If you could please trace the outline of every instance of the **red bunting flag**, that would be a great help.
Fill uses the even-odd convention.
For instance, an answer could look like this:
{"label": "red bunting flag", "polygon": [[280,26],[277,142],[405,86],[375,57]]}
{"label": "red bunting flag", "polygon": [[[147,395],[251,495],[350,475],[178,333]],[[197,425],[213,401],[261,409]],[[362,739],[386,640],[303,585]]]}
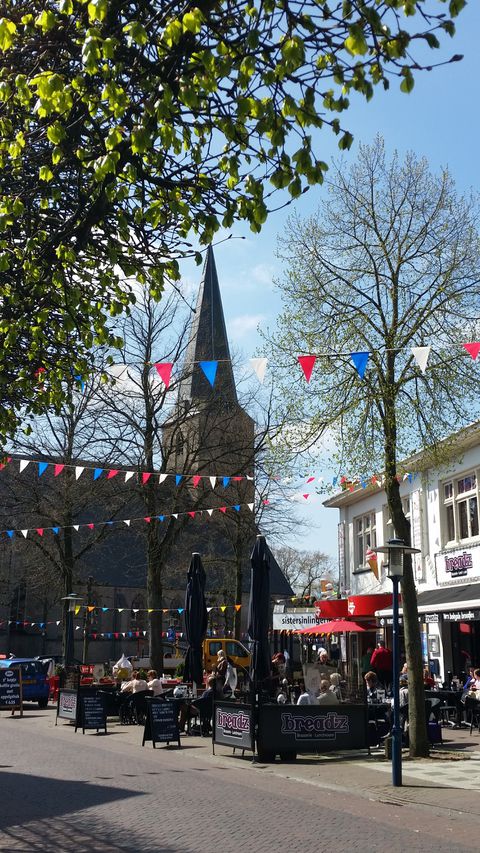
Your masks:
{"label": "red bunting flag", "polygon": [[310,476],[307,480],[307,484],[308,484],[314,481],[315,479],[315,477],[314,476]]}
{"label": "red bunting flag", "polygon": [[147,483],[151,476],[151,473],[146,472],[142,473],[142,484],[144,485]]}
{"label": "red bunting flag", "polygon": [[57,477],[63,470],[65,466],[63,465],[65,464],[55,464],[54,467],[54,476]]}
{"label": "red bunting flag", "polygon": [[148,523],[151,521],[151,517],[144,517],[144,521]]}
{"label": "red bunting flag", "polygon": [[44,529],[42,528],[37,528],[36,531],[37,532],[39,536],[43,536]]}
{"label": "red bunting flag", "polygon": [[478,355],[480,351],[480,342],[473,342],[469,343],[463,343],[462,345],[465,349],[471,356],[473,360],[476,360]]}
{"label": "red bunting flag", "polygon": [[94,524],[92,523],[88,523],[87,526],[90,529],[94,529]]}
{"label": "red bunting flag", "polygon": [[308,356],[298,356],[298,361],[302,369],[305,376],[306,381],[309,382],[311,377],[312,373],[317,357],[314,355],[310,355]]}
{"label": "red bunting flag", "polygon": [[201,476],[199,475],[194,475],[192,478],[193,485],[196,489],[201,479]]}
{"label": "red bunting flag", "polygon": [[225,514],[226,512],[226,507],[219,507],[219,510],[223,513]]}
{"label": "red bunting flag", "polygon": [[307,494],[303,494],[303,498],[306,499],[310,498],[309,497],[309,493],[305,493]]}
{"label": "red bunting flag", "polygon": [[189,511],[188,514],[191,518],[194,518],[195,516],[195,511]]}
{"label": "red bunting flag", "polygon": [[159,376],[162,380],[167,388],[169,387],[170,381],[173,365],[173,363],[155,363],[155,367]]}
{"label": "red bunting flag", "polygon": [[107,479],[111,479],[115,477],[119,472],[118,469],[111,469],[109,471],[108,470]]}

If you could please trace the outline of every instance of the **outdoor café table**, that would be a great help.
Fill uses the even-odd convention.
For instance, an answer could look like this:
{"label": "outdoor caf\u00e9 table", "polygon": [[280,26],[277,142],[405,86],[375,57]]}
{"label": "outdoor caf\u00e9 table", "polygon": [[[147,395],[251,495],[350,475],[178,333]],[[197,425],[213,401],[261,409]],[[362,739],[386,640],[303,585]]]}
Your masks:
{"label": "outdoor caf\u00e9 table", "polygon": [[454,727],[460,728],[463,724],[464,706],[462,702],[462,690],[457,691],[445,689],[433,690],[425,690],[425,698],[432,700],[440,700],[440,704],[439,709],[441,713],[443,709],[454,709],[455,718]]}

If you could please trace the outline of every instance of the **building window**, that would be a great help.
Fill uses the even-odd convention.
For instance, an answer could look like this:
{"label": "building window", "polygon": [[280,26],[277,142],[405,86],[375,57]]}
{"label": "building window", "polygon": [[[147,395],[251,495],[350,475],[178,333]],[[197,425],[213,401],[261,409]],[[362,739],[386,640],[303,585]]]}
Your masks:
{"label": "building window", "polygon": [[[385,532],[385,542],[388,542],[389,539],[398,538],[389,512],[388,505],[384,505]],[[407,520],[412,524],[412,514],[411,499],[410,495],[405,497],[401,498],[403,512]]]}
{"label": "building window", "polygon": [[443,540],[444,544],[472,539],[479,535],[478,484],[475,472],[472,472],[443,484],[443,499],[444,513]]}
{"label": "building window", "polygon": [[355,519],[354,523],[355,535],[355,568],[360,568],[365,567],[365,556],[368,549],[376,546],[376,518],[375,513],[369,513]]}

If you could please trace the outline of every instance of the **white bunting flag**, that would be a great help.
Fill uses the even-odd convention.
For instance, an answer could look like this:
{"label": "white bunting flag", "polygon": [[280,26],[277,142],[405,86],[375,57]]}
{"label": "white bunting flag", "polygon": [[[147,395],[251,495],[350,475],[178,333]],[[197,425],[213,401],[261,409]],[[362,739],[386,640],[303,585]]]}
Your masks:
{"label": "white bunting flag", "polygon": [[246,476],[247,481],[253,481],[254,479],[254,477],[249,475]]}
{"label": "white bunting flag", "polygon": [[168,475],[164,473],[159,475],[159,484],[160,484],[164,483],[167,478]]}
{"label": "white bunting flag", "polygon": [[267,365],[268,359],[264,357],[258,358],[251,358],[250,362],[254,371],[256,374],[259,381],[263,384]]}
{"label": "white bunting flag", "polygon": [[77,531],[78,533],[79,527],[81,525],[73,525],[73,529]]}
{"label": "white bunting flag", "polygon": [[253,512],[254,506],[254,504],[252,503],[248,503],[247,505],[249,509]]}
{"label": "white bunting flag", "polygon": [[131,520],[129,519],[124,519],[124,524],[128,527],[130,526]]}
{"label": "white bunting flag", "polygon": [[75,476],[76,480],[78,480],[82,474],[84,470],[84,467],[77,466],[75,469]]}
{"label": "white bunting flag", "polygon": [[172,517],[177,520],[178,518],[178,513],[174,513],[173,512]]}
{"label": "white bunting flag", "polygon": [[210,476],[209,479],[212,489],[214,489],[216,484],[217,479],[216,476]]}
{"label": "white bunting flag", "polygon": [[57,628],[60,624],[60,620],[57,620],[56,623]]}
{"label": "white bunting flag", "polygon": [[413,356],[422,373],[425,373],[427,363],[431,349],[431,346],[424,346],[422,347],[412,347],[411,350]]}
{"label": "white bunting flag", "polygon": [[19,471],[20,473],[26,469],[26,468],[29,464],[30,460],[20,460],[19,465]]}
{"label": "white bunting flag", "polygon": [[21,530],[21,532],[25,539],[26,537],[27,539],[28,529],[24,530]]}
{"label": "white bunting flag", "polygon": [[212,509],[207,509],[207,512],[210,517],[212,516],[214,510]]}
{"label": "white bunting flag", "polygon": [[134,472],[130,471],[128,471],[125,473],[125,477],[124,481],[125,483],[129,481],[134,475]]}

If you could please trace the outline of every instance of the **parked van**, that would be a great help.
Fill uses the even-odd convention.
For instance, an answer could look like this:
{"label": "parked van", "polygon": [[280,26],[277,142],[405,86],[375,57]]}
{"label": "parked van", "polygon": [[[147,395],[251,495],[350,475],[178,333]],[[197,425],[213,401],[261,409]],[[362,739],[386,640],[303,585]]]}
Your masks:
{"label": "parked van", "polygon": [[250,665],[251,657],[250,653],[244,645],[239,641],[235,639],[214,637],[205,639],[203,643],[203,651],[204,669],[208,672],[212,671],[215,667],[217,663],[217,655],[218,651],[223,650],[226,657],[230,659],[235,667],[239,670],[239,676],[243,670],[248,670]]}
{"label": "parked van", "polygon": [[48,705],[49,691],[49,685],[47,678],[48,662],[43,662],[29,658],[0,659],[0,668],[7,669],[20,666],[21,670],[22,684],[22,697],[24,702],[37,702],[40,709],[45,709]]}

